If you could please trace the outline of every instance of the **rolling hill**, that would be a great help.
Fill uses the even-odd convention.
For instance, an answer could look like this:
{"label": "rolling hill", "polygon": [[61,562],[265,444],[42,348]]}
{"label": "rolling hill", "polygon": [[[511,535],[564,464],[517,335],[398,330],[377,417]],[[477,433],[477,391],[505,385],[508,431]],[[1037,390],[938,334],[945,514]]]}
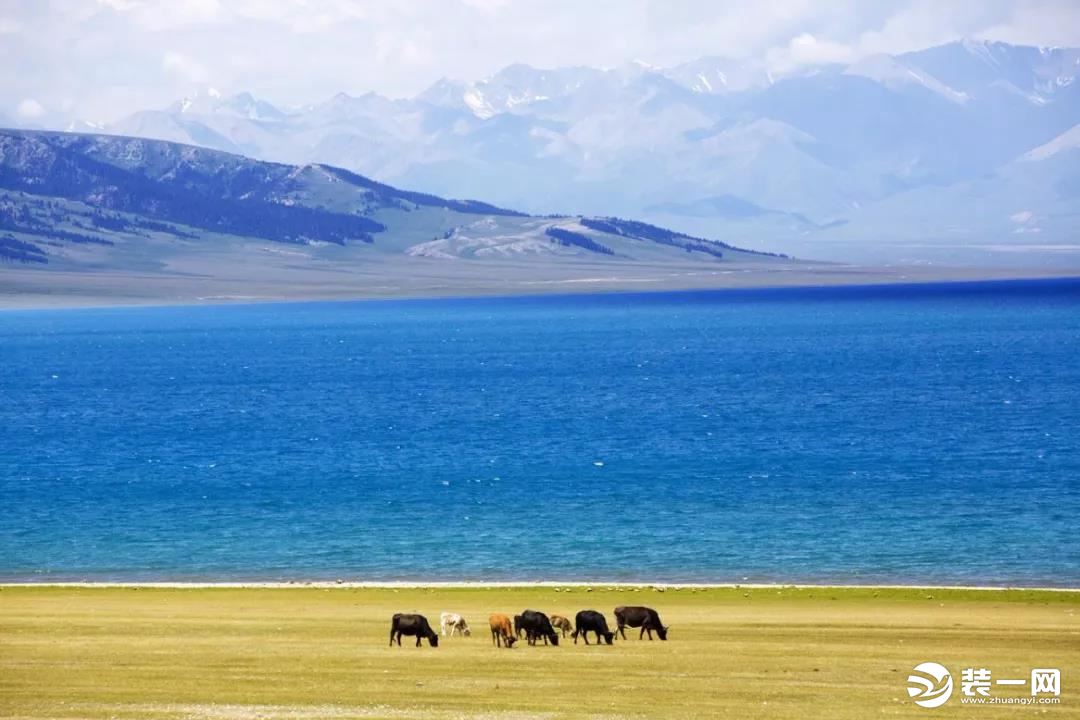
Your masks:
{"label": "rolling hill", "polygon": [[330,296],[456,293],[469,288],[492,293],[580,286],[627,287],[688,275],[704,278],[747,268],[786,268],[796,261],[617,217],[534,216],[477,201],[455,200],[391,187],[347,170],[323,164],[291,165],[259,161],[215,150],[143,138],[21,130],[0,130],[0,248],[5,290],[68,293],[107,291],[163,298]]}

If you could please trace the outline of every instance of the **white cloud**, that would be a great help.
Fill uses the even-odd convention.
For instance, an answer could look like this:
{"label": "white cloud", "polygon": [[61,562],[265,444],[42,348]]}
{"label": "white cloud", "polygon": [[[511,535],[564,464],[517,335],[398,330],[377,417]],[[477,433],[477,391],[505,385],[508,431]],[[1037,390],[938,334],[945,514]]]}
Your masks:
{"label": "white cloud", "polygon": [[214,22],[223,16],[222,7],[218,0],[96,0],[100,4],[117,13],[128,16],[138,25],[145,29],[160,30]]}
{"label": "white cloud", "polygon": [[98,4],[115,10],[126,11],[134,9],[137,5],[136,0],[97,0]]}
{"label": "white cloud", "polygon": [[857,51],[851,46],[838,43],[820,40],[808,33],[803,33],[791,39],[785,47],[772,49],[767,54],[767,60],[774,70],[785,71],[799,66],[844,63],[849,63],[856,59]]}
{"label": "white cloud", "polygon": [[31,120],[42,117],[46,112],[45,107],[34,98],[25,98],[19,102],[16,108],[16,113],[20,119]]}
{"label": "white cloud", "polygon": [[189,83],[203,83],[210,77],[207,69],[199,62],[179,52],[171,51],[165,53],[160,64],[165,72]]}
{"label": "white cloud", "polygon": [[636,58],[654,65],[668,66],[707,55],[766,58],[777,68],[824,62],[848,62],[876,52],[899,52],[933,45],[963,36],[992,37],[1030,43],[1080,45],[1080,4],[1075,0],[783,0],[519,0],[163,0],[3,0],[0,22],[0,66],[20,68],[0,85],[0,101],[12,106],[30,96],[52,109],[70,97],[79,116],[113,119],[138,109],[164,106],[211,80],[225,91],[248,90],[283,105],[318,102],[340,91],[358,94],[371,90],[398,97],[418,93],[441,76],[480,79],[515,61],[546,67],[581,64],[614,68]]}
{"label": "white cloud", "polygon": [[431,39],[422,32],[406,34],[388,32],[377,34],[375,38],[375,59],[381,65],[389,65],[400,64],[416,67],[431,63],[433,58],[427,49],[432,43]]}

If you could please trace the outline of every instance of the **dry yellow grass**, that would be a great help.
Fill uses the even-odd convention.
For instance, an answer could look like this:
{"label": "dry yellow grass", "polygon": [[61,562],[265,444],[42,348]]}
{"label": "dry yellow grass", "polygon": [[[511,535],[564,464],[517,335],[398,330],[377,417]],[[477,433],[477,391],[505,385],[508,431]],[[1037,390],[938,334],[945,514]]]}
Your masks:
{"label": "dry yellow grass", "polygon": [[[1080,716],[1080,593],[793,588],[636,591],[631,589],[558,592],[551,588],[445,589],[172,589],[7,587],[0,590],[0,716],[12,718],[429,718],[799,718]],[[569,615],[589,607],[610,613],[617,604],[654,605],[672,628],[670,642],[618,641],[611,647],[583,646],[492,648],[485,623],[490,611],[515,613],[529,607]],[[1061,705],[964,707],[956,699],[934,711],[916,707],[906,696],[906,674],[916,663],[929,660],[943,663],[957,674],[966,666],[990,667],[997,677],[1025,677],[1032,667],[1061,667],[1063,674]],[[441,610],[461,611],[476,630],[471,638],[445,640],[439,648],[387,647],[391,613],[418,610],[436,624]],[[995,694],[1022,696],[1022,689],[999,689]]]}

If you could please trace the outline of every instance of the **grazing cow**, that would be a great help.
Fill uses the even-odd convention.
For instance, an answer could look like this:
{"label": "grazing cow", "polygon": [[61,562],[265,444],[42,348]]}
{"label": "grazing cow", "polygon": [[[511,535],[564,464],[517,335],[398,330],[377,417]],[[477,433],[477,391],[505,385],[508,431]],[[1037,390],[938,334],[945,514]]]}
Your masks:
{"label": "grazing cow", "polygon": [[535,645],[537,640],[543,638],[546,642],[550,641],[552,645],[557,646],[559,637],[555,632],[547,615],[539,611],[525,610],[521,616],[521,626],[525,631],[528,644]]}
{"label": "grazing cow", "polygon": [[498,647],[503,646],[510,649],[517,640],[513,630],[510,618],[503,614],[492,614],[489,618],[489,623],[491,631],[493,644]]}
{"label": "grazing cow", "polygon": [[587,636],[589,632],[596,632],[598,645],[602,639],[609,645],[613,645],[614,633],[609,630],[606,619],[602,613],[592,610],[585,610],[577,613],[576,618],[576,629],[573,633],[574,642],[576,645],[579,634],[584,640],[586,645],[590,644]]}
{"label": "grazing cow", "polygon": [[432,629],[427,619],[422,614],[393,614],[390,635],[390,643],[392,647],[396,638],[398,646],[401,646],[401,635],[416,636],[416,647],[420,647],[422,639],[427,638],[431,647],[438,647],[439,636]]}
{"label": "grazing cow", "polygon": [[446,636],[453,636],[455,632],[459,632],[465,636],[471,636],[471,630],[463,617],[456,613],[442,612],[440,615],[441,635]]}
{"label": "grazing cow", "polygon": [[657,612],[651,608],[640,606],[622,606],[615,608],[614,612],[617,622],[616,633],[620,633],[626,640],[625,627],[642,628],[638,639],[642,639],[647,632],[652,641],[652,632],[656,632],[660,640],[666,640],[669,627],[663,625]]}
{"label": "grazing cow", "polygon": [[550,618],[552,626],[556,629],[561,631],[562,637],[566,638],[568,633],[573,633],[573,626],[568,618],[560,615],[552,615]]}

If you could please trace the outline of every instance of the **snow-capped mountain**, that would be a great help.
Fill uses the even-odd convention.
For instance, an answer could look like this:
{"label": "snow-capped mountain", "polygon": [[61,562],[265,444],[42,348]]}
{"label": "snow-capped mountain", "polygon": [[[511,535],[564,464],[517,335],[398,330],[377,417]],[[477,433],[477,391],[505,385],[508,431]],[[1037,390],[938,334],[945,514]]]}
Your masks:
{"label": "snow-capped mountain", "polygon": [[[1015,46],[997,42],[965,41],[896,56],[875,55],[848,66],[828,65],[774,77],[765,62],[710,57],[665,69],[634,62],[611,69],[579,67],[540,69],[518,63],[476,83],[442,79],[414,98],[392,99],[371,93],[357,97],[342,94],[306,108],[284,110],[246,93],[227,96],[207,91],[162,110],[142,111],[105,128],[105,132],[183,142],[289,163],[329,162],[386,181],[443,195],[476,197],[535,213],[615,214],[638,217],[698,234],[732,236],[761,249],[829,257],[832,241],[874,245],[877,238],[900,237],[923,244],[1015,238],[1014,214],[1080,216],[1080,195],[1069,181],[1072,139],[1080,119],[1080,50]],[[1069,220],[1047,224],[1063,229],[1055,241],[1075,241],[1080,234]],[[920,211],[912,201],[925,195],[950,199],[950,205],[930,201]],[[1006,189],[1025,196],[1024,207],[1012,207]],[[1056,162],[1032,163],[1053,154]]]}
{"label": "snow-capped mountain", "polygon": [[505,68],[489,78],[474,83],[458,82],[444,77],[418,96],[417,100],[439,107],[467,110],[482,119],[488,119],[503,113],[514,112],[528,112],[527,106],[540,102],[560,99],[575,93],[604,75],[603,71],[585,67],[577,67],[546,70],[537,69],[523,64],[515,64]]}
{"label": "snow-capped mountain", "polygon": [[255,121],[270,122],[280,121],[286,119],[286,114],[269,103],[258,99],[248,92],[244,92],[224,98],[219,90],[209,88],[192,96],[178,101],[168,108],[170,114],[183,114],[195,116],[204,115],[221,115],[247,119]]}
{"label": "snow-capped mountain", "polygon": [[763,61],[738,61],[721,57],[708,57],[678,65],[662,72],[666,77],[695,92],[717,95],[724,95],[760,89],[772,85],[776,80]]}
{"label": "snow-capped mountain", "polygon": [[1080,48],[1043,48],[1010,45],[1006,43],[966,40],[899,56],[900,60],[921,69],[955,90],[974,96],[988,97],[1001,92],[1016,94],[1035,104],[1047,104],[1070,88],[1075,92],[1075,83],[1080,72]]}

